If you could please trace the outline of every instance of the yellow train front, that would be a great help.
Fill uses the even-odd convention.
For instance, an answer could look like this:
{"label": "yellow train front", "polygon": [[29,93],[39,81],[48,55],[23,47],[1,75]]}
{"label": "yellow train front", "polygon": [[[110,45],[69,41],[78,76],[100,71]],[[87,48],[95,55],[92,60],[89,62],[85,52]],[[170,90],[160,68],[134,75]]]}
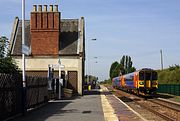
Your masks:
{"label": "yellow train front", "polygon": [[144,69],[140,69],[142,70],[136,72],[135,75],[134,84],[136,85],[133,85],[137,88],[134,90],[137,94],[146,95],[155,95],[157,91],[158,87],[158,83],[157,79],[158,75],[157,77],[157,72],[151,69],[145,68]]}

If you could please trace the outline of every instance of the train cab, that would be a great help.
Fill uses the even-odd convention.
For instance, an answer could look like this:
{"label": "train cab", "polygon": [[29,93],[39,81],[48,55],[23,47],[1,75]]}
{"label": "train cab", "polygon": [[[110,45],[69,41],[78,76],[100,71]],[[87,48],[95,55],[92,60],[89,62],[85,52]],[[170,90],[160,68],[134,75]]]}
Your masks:
{"label": "train cab", "polygon": [[140,70],[138,75],[139,75],[138,85],[138,89],[139,91],[144,93],[145,94],[154,94],[157,90],[158,86],[157,77],[157,72],[151,69],[143,69],[141,70]]}

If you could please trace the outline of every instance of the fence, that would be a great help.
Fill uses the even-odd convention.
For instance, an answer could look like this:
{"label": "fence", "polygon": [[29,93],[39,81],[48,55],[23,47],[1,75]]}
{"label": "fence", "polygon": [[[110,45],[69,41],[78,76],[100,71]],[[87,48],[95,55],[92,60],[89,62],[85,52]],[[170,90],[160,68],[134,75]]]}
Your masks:
{"label": "fence", "polygon": [[25,111],[30,108],[38,106],[39,104],[46,103],[48,100],[48,91],[47,87],[48,83],[48,79],[43,77],[26,77],[26,88],[24,89],[22,85],[22,76],[20,75],[14,75],[4,74],[0,74],[0,120],[2,120],[15,115],[23,113]]}
{"label": "fence", "polygon": [[14,115],[18,114],[22,112],[22,81],[20,75],[14,75],[4,74],[0,74],[0,120],[2,120],[13,115]]}
{"label": "fence", "polygon": [[161,93],[166,93],[175,95],[180,96],[180,84],[159,84],[158,87],[158,92]]}
{"label": "fence", "polygon": [[27,100],[26,98],[27,102],[25,103],[28,105],[26,105],[28,109],[31,108],[32,108],[40,104],[45,103],[48,101],[48,92],[47,88],[48,84],[48,78],[42,77],[26,77],[26,81],[27,79],[26,83],[27,91],[26,89],[27,93],[26,91]]}

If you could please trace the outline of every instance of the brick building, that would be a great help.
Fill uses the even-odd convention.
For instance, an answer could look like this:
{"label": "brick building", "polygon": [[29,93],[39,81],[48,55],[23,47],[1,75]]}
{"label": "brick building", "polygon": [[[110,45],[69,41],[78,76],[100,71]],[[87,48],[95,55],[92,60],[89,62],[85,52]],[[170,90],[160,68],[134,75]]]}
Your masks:
{"label": "brick building", "polygon": [[[30,54],[26,58],[26,75],[34,75],[47,76],[48,70],[48,64],[52,64],[57,65],[60,57],[61,63],[65,67],[62,71],[62,77],[65,78],[66,76],[67,83],[67,87],[72,89],[76,92],[78,92],[81,96],[82,92],[82,87],[84,76],[85,46],[84,18],[82,17],[79,19],[61,19],[61,14],[58,10],[58,5],[49,5],[49,11],[47,10],[48,6],[44,4],[44,8],[42,11],[42,5],[34,5],[33,10],[30,15],[30,20],[25,20],[25,45],[30,48]],[[17,63],[20,69],[22,68],[22,51],[21,53],[22,47],[22,21],[16,16],[14,23],[10,41],[10,47],[9,47],[11,54]],[[58,70],[55,70],[54,78],[58,78]]]}

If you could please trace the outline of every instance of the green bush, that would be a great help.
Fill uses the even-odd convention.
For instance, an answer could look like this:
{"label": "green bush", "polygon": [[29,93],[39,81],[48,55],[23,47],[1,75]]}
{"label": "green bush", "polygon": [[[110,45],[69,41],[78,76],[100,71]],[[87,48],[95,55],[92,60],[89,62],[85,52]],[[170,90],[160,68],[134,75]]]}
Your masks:
{"label": "green bush", "polygon": [[18,67],[15,62],[10,55],[10,52],[8,50],[8,45],[9,41],[8,43],[8,38],[4,37],[6,36],[1,36],[0,39],[0,73],[17,73],[18,71]]}
{"label": "green bush", "polygon": [[15,62],[11,57],[6,57],[4,58],[0,58],[0,73],[17,73],[18,71],[18,67]]}
{"label": "green bush", "polygon": [[180,69],[179,65],[174,65],[176,66],[171,66],[167,69],[163,70],[159,71],[161,70],[158,71],[158,80],[160,84],[180,84]]}
{"label": "green bush", "polygon": [[110,79],[106,80],[105,80],[101,83],[106,84],[112,84],[112,80]]}

